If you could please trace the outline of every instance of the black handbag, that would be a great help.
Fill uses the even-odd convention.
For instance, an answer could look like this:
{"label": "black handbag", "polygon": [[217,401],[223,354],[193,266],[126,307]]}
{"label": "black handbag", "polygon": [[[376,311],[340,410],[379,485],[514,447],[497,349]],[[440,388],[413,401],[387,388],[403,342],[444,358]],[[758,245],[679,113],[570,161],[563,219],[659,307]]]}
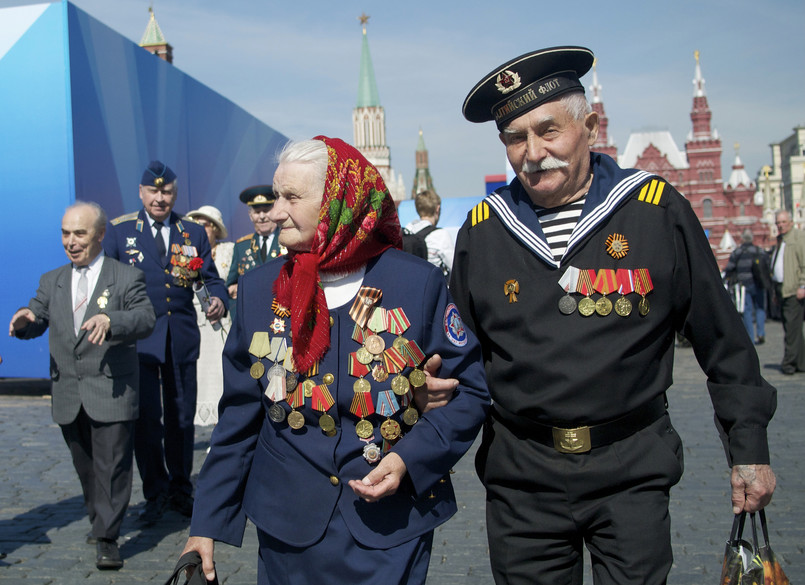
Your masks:
{"label": "black handbag", "polygon": [[765,514],[765,510],[761,509],[758,514],[764,539],[762,546],[758,541],[755,513],[750,513],[751,525],[751,542],[743,538],[743,533],[746,516],[745,512],[736,515],[725,552],[720,583],[722,585],[789,585],[789,581],[769,544],[768,531]]}
{"label": "black handbag", "polygon": [[[207,581],[202,570],[202,561],[198,551],[189,551],[180,557],[172,574],[165,583],[165,585],[219,585],[217,574],[213,581]],[[192,569],[192,574],[188,579],[186,576],[186,569]]]}

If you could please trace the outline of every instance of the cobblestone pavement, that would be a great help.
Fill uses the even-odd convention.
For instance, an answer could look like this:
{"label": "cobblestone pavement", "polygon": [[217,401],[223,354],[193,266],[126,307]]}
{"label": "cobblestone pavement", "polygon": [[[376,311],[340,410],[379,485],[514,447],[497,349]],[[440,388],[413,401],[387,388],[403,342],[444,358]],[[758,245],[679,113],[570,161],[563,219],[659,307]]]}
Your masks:
{"label": "cobblestone pavement", "polygon": [[[94,565],[95,547],[84,543],[89,527],[82,502],[80,487],[58,427],[51,421],[49,397],[27,396],[15,389],[13,381],[0,382],[0,444],[4,445],[0,483],[0,583],[55,584],[164,583],[183,546],[188,530],[187,520],[169,511],[159,527],[141,529],[135,518],[143,505],[139,479],[135,479],[132,504],[123,526],[120,544],[125,567],[117,572],[98,572]],[[675,562],[668,583],[672,585],[717,584],[725,541],[731,526],[728,473],[701,373],[690,349],[678,348],[675,366],[675,384],[669,392],[670,409],[674,423],[685,443],[686,469],[682,482],[672,491],[672,525]],[[805,374],[784,377],[777,367],[782,354],[782,330],[779,322],[767,324],[767,343],[758,348],[761,366],[767,379],[778,388],[778,411],[769,431],[773,465],[778,479],[778,489],[768,512],[771,542],[790,578],[800,583],[805,572],[805,499],[803,493],[805,438]],[[428,582],[437,585],[476,585],[492,583],[485,532],[483,489],[474,474],[471,453],[456,466],[454,476],[460,513],[436,531]],[[253,526],[248,527],[242,549],[219,545],[215,554],[223,584],[238,585],[256,582],[256,538]],[[197,428],[195,470],[199,469],[205,456],[211,428]],[[585,581],[592,584],[588,566]]]}

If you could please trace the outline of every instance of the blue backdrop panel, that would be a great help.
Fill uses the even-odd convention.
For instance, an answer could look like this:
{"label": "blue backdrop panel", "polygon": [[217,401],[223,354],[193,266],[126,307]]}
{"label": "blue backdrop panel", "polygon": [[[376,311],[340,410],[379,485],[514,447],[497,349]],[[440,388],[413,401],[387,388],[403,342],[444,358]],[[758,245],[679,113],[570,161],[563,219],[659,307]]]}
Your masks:
{"label": "blue backdrop panel", "polygon": [[[35,294],[41,274],[67,262],[60,240],[60,223],[63,210],[73,199],[70,128],[64,5],[56,3],[46,7],[25,31],[17,31],[19,39],[0,59],[0,206],[4,226],[0,232],[0,248],[3,252],[5,277],[0,288],[0,321],[6,326],[14,312]],[[0,377],[47,377],[49,360],[46,337],[31,341],[20,341],[3,334],[0,338]],[[0,20],[5,28],[19,19],[14,17],[32,7],[0,9]]]}
{"label": "blue backdrop panel", "polygon": [[111,217],[138,209],[141,205],[137,188],[143,169],[150,160],[158,159],[168,164],[179,176],[179,194],[176,209],[180,214],[208,203],[219,207],[232,234],[248,233],[252,229],[247,216],[240,212],[237,196],[242,189],[253,184],[271,182],[275,167],[274,154],[288,140],[234,104],[176,68],[147,52],[72,5],[68,3],[75,149],[76,197],[100,202]]}

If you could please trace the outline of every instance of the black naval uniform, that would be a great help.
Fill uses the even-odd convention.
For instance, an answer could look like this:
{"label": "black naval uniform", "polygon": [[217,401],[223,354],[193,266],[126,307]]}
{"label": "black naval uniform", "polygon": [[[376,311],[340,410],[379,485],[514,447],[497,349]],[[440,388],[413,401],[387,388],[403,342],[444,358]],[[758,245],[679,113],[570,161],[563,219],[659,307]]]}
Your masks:
{"label": "black naval uniform", "polygon": [[[776,392],[761,376],[756,352],[724,288],[709,244],[688,202],[669,183],[642,171],[620,169],[610,157],[592,152],[591,167],[594,177],[582,212],[561,262],[554,261],[529,197],[517,179],[473,208],[458,235],[451,290],[464,320],[480,339],[494,407],[475,463],[487,490],[487,518],[493,570],[497,583],[582,583],[582,541],[592,550],[596,583],[664,583],[672,562],[667,494],[682,476],[683,448],[665,410],[665,392],[672,383],[674,335],[677,330],[690,340],[705,374],[729,464],[769,464],[766,427],[776,407]],[[637,308],[642,297],[634,292],[625,295],[633,307],[629,315],[562,313],[558,304],[566,294],[558,282],[570,266],[580,269],[647,269],[653,288],[644,287],[646,315]],[[613,304],[622,296],[615,291],[606,295]],[[588,426],[590,431],[556,431]],[[592,292],[592,300],[601,299],[601,292]],[[571,293],[577,303],[585,296]]]}

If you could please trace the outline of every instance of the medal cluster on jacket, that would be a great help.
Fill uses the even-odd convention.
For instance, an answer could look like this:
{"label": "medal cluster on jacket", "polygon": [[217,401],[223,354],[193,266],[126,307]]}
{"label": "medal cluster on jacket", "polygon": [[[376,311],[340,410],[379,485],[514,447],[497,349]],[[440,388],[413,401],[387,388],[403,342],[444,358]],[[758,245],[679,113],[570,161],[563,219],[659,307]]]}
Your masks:
{"label": "medal cluster on jacket", "polygon": [[[382,290],[370,287],[361,287],[348,313],[354,322],[352,339],[361,346],[348,354],[348,373],[355,378],[350,413],[357,419],[355,430],[358,439],[364,443],[363,456],[370,463],[376,463],[403,435],[404,427],[410,428],[418,422],[419,414],[414,406],[412,389],[423,386],[427,378],[420,367],[426,356],[415,340],[408,340],[402,335],[411,326],[403,308],[387,309],[380,306]],[[334,437],[337,433],[335,420],[327,411],[336,403],[329,389],[336,377],[328,371],[320,375],[318,363],[300,376],[293,363],[292,350],[285,332],[290,311],[273,299],[272,310],[276,316],[270,326],[273,337],[267,332],[254,332],[248,351],[258,359],[251,365],[250,374],[256,381],[267,375],[266,397],[273,402],[269,408],[269,418],[276,423],[286,422],[294,430],[304,427],[305,419],[300,409],[307,407],[319,413],[318,425],[325,436]],[[377,446],[375,434],[377,422],[383,446]],[[396,335],[390,346],[380,333]],[[373,399],[371,379],[379,387]],[[264,358],[273,363],[267,371],[262,362]],[[292,409],[288,413],[282,405],[283,400]],[[385,420],[373,422],[377,417]],[[404,371],[411,368],[406,377]]]}
{"label": "medal cluster on jacket", "polygon": [[183,231],[184,244],[171,244],[171,253],[170,264],[172,265],[171,274],[174,279],[174,284],[184,287],[191,287],[194,281],[198,276],[199,264],[203,265],[203,261],[200,263],[195,261],[198,257],[198,253],[196,247],[192,245],[189,233]]}
{"label": "medal cluster on jacket", "polygon": [[[606,316],[613,312],[622,317],[627,317],[633,312],[633,306],[627,295],[637,293],[641,297],[638,303],[638,313],[644,317],[650,312],[650,305],[647,295],[654,289],[648,268],[629,269],[625,268],[613,269],[581,269],[569,266],[557,283],[565,292],[565,296],[561,297],[558,303],[559,311],[567,316],[577,312],[586,318],[594,314]],[[628,254],[629,246],[625,237],[616,233],[608,236],[605,243],[607,253],[619,261]],[[578,293],[584,296],[578,302],[571,294]],[[614,302],[607,296],[614,293],[620,295]],[[601,293],[601,297],[594,299],[592,295],[596,292]],[[511,288],[507,282],[507,291]]]}

